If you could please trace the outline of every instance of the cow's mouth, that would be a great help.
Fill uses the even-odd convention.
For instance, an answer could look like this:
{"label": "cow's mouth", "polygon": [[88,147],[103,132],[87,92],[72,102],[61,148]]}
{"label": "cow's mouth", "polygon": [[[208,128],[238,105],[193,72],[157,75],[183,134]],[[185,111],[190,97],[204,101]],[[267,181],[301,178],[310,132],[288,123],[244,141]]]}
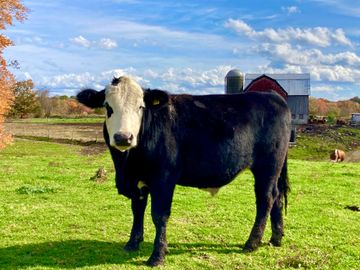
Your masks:
{"label": "cow's mouth", "polygon": [[121,152],[125,152],[131,148],[130,144],[129,146],[121,146],[115,145],[114,147],[120,151]]}

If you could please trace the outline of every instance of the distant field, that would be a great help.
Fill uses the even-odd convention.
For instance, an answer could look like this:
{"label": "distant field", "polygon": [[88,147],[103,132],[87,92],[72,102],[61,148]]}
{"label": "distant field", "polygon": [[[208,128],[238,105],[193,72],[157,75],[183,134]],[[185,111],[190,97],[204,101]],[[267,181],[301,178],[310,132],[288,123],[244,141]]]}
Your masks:
{"label": "distant field", "polygon": [[[130,201],[116,193],[114,185],[114,173],[109,154],[101,151],[93,154],[92,147],[19,140],[0,152],[0,270],[25,269],[29,270],[42,269],[150,269],[143,265],[151,252],[154,235],[154,230],[148,206],[145,223],[145,241],[137,253],[125,253],[122,248],[129,236],[131,221]],[[289,198],[288,214],[285,219],[285,236],[282,248],[268,247],[266,243],[270,236],[269,225],[264,238],[264,245],[256,252],[245,254],[242,249],[250,231],[255,216],[255,204],[252,175],[247,171],[242,174],[231,184],[221,189],[217,197],[210,197],[207,193],[191,188],[178,187],[175,192],[172,215],[168,228],[168,237],[170,252],[162,269],[267,269],[336,269],[341,270],[360,269],[360,213],[346,208],[350,206],[360,206],[360,163],[340,163],[304,161],[290,159],[289,171],[292,188]],[[108,170],[108,180],[100,183],[90,180],[100,166]]]}
{"label": "distant field", "polygon": [[[8,132],[13,134],[17,137],[25,138],[35,140],[41,140],[68,143],[74,143],[103,142],[102,130],[104,119],[103,115],[98,117],[70,118],[41,118],[9,121],[4,125]],[[344,150],[347,154],[347,161],[360,162],[360,126],[356,127],[342,126],[308,125],[301,128],[297,134],[296,145],[289,150],[289,157],[293,159],[325,161],[329,159],[329,152],[337,148]]]}
{"label": "distant field", "polygon": [[329,160],[329,153],[335,149],[341,149],[345,151],[347,155],[346,161],[356,162],[360,162],[360,126],[357,127],[343,126],[309,125],[304,127],[302,132],[299,132],[296,140],[296,145],[289,150],[289,158],[316,161],[325,160]]}
{"label": "distant field", "polygon": [[63,118],[59,117],[59,118],[55,117],[51,118],[36,118],[20,119],[16,119],[10,120],[7,122],[18,123],[29,123],[50,124],[68,124],[85,123],[83,124],[90,123],[103,123],[105,118],[105,116],[94,116],[90,117],[77,117]]}
{"label": "distant field", "polygon": [[65,142],[69,143],[86,142],[103,142],[102,127],[103,127],[104,117],[97,117],[95,118],[39,118],[7,121],[5,124],[6,131],[12,134],[16,137],[25,138],[35,140],[41,140]]}

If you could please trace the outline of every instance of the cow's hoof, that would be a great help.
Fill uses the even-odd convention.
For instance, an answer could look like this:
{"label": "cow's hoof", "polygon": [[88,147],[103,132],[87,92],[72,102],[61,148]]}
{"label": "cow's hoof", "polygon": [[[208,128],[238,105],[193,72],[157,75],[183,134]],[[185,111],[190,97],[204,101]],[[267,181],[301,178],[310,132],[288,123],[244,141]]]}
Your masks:
{"label": "cow's hoof", "polygon": [[247,241],[245,244],[244,248],[243,249],[244,252],[252,252],[258,249],[258,248],[260,244],[261,243],[257,243],[252,241]]}
{"label": "cow's hoof", "polygon": [[148,260],[146,264],[149,266],[153,267],[161,265],[164,263],[164,257],[158,256],[151,256]]}
{"label": "cow's hoof", "polygon": [[272,237],[270,240],[269,244],[272,246],[279,247],[281,246],[281,239],[275,238]]}
{"label": "cow's hoof", "polygon": [[130,241],[124,246],[124,250],[130,252],[139,250],[140,242]]}

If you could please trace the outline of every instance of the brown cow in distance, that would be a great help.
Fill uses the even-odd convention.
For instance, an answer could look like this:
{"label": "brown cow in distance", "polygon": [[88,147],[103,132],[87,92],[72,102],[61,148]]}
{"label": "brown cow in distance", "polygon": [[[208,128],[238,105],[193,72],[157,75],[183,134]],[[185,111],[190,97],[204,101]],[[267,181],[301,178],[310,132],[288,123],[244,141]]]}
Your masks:
{"label": "brown cow in distance", "polygon": [[334,162],[340,162],[344,161],[345,157],[345,152],[341,150],[337,149],[336,149],[330,153],[330,159]]}

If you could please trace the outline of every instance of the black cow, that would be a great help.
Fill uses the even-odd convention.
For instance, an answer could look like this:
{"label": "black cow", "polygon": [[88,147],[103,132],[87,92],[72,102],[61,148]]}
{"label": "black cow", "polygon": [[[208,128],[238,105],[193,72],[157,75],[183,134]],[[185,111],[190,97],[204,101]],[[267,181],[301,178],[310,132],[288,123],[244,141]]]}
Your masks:
{"label": "black cow", "polygon": [[287,169],[287,155],[291,117],[287,104],[280,96],[274,93],[263,93],[251,92],[242,94],[193,96],[189,95],[172,95],[160,90],[143,90],[133,79],[126,77],[115,78],[103,91],[87,89],[80,92],[77,97],[80,102],[92,108],[106,106],[107,113],[104,129],[104,137],[110,151],[116,171],[116,186],[119,192],[132,200],[133,224],[130,238],[125,247],[126,251],[137,250],[143,239],[143,222],[148,194],[151,195],[151,212],[156,231],[153,251],[148,261],[149,265],[154,266],[163,263],[167,251],[166,226],[170,213],[175,184],[213,191],[229,183],[245,168],[250,168],[255,178],[256,210],[255,222],[249,237],[244,247],[246,251],[255,250],[260,244],[269,213],[271,217],[272,231],[270,243],[275,246],[280,246],[284,231],[282,211],[284,198],[286,207],[288,186]]}

